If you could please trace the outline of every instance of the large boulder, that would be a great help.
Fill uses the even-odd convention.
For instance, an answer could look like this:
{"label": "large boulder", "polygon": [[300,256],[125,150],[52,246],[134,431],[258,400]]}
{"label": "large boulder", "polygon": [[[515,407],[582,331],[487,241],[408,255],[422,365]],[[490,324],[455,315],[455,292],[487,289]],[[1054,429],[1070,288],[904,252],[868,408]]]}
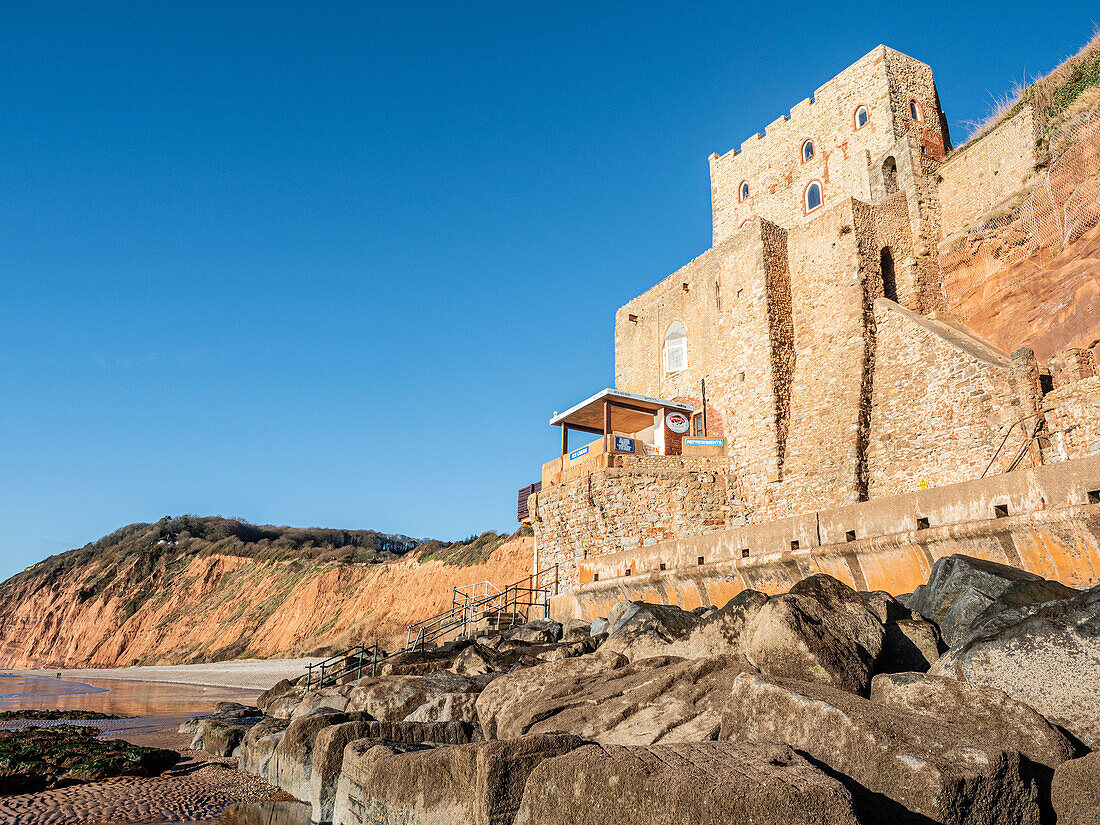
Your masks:
{"label": "large boulder", "polygon": [[276,746],[268,765],[268,781],[303,802],[309,802],[314,745],[320,733],[331,726],[353,721],[347,714],[330,711],[323,711],[310,716],[296,719],[290,722]]}
{"label": "large boulder", "polygon": [[521,802],[524,786],[532,770],[543,760],[566,753],[587,743],[576,736],[548,735],[401,752],[390,748],[375,747],[363,748],[367,743],[354,742],[346,748],[334,811],[334,825],[511,825]]}
{"label": "large boulder", "polygon": [[903,712],[821,684],[747,674],[736,679],[723,720],[721,738],[744,741],[785,743],[838,774],[852,792],[861,821],[910,823],[931,822],[972,825],[1039,825],[1040,813],[1036,783],[1023,775],[1026,768],[1020,755],[968,735],[965,730],[922,715]]}
{"label": "large boulder", "polygon": [[[342,768],[345,748],[350,742],[369,737],[372,725],[379,724],[366,721],[350,721],[329,726],[319,730],[314,740],[312,750],[312,762],[309,784],[309,799],[312,809],[312,821],[318,823],[331,822],[339,776]],[[376,739],[377,744],[384,744],[383,740]]]}
{"label": "large boulder", "polygon": [[602,646],[606,651],[618,653],[631,660],[661,655],[672,655],[665,650],[669,644],[682,637],[698,625],[700,619],[694,614],[675,606],[635,602],[620,602],[612,610],[609,617],[609,636]]}
{"label": "large boulder", "polygon": [[908,713],[924,714],[965,727],[975,737],[1004,748],[1018,751],[1033,762],[1051,769],[1074,756],[1075,747],[1064,734],[1028,705],[1013,699],[1002,691],[989,687],[969,684],[945,677],[917,673],[879,674],[872,682],[870,698],[872,702]]}
{"label": "large boulder", "polygon": [[255,706],[248,706],[233,702],[217,702],[213,714],[205,714],[194,717],[180,724],[178,732],[182,734],[194,734],[198,733],[200,723],[207,718],[225,722],[232,722],[236,721],[246,726],[251,726],[264,716]]}
{"label": "large boulder", "polygon": [[262,692],[257,698],[256,702],[258,710],[264,715],[274,717],[281,715],[273,712],[273,708],[283,704],[282,700],[288,694],[294,694],[299,697],[304,694],[306,689],[297,687],[296,680],[282,679],[270,688]]}
{"label": "large boulder", "polygon": [[1074,597],[1051,603],[1019,607],[1005,611],[964,637],[935,664],[930,673],[997,688],[1035,709],[1049,720],[1063,727],[1091,748],[1100,747],[1100,648],[1100,586],[1087,591],[1074,591]]}
{"label": "large boulder", "polygon": [[306,692],[295,705],[276,706],[280,714],[297,719],[325,709],[343,712],[365,711],[373,718],[391,721],[474,721],[473,699],[492,678],[492,674],[469,677],[443,669],[420,676],[412,675],[368,677],[351,684]]}
{"label": "large boulder", "polygon": [[248,730],[241,742],[239,749],[239,770],[267,779],[270,759],[286,728],[289,724],[289,720],[266,717]]}
{"label": "large boulder", "polygon": [[741,648],[749,662],[761,672],[821,683],[865,695],[884,643],[885,627],[856,591],[831,576],[819,574],[803,580],[792,587],[787,594],[767,599],[745,629]]}
{"label": "large boulder", "polygon": [[486,737],[508,739],[531,733],[567,732],[604,744],[640,745],[714,740],[720,727],[722,713],[735,677],[750,667],[741,657],[691,660],[659,656],[627,663],[624,658],[611,659],[602,650],[596,654],[539,665],[499,677],[478,698],[478,716]]}
{"label": "large boulder", "polygon": [[972,628],[977,626],[979,617],[983,623],[1002,609],[1066,598],[1070,594],[1065,586],[1045,580],[1038,575],[999,563],[963,555],[953,555],[941,558],[934,563],[927,584],[919,586],[906,601],[907,606],[938,625],[947,646],[953,646]]}
{"label": "large boulder", "polygon": [[256,718],[252,718],[225,720],[214,717],[198,720],[196,731],[190,746],[194,750],[202,750],[214,756],[225,757],[233,756],[248,730],[260,720]]}
{"label": "large boulder", "polygon": [[710,742],[646,747],[592,745],[540,762],[528,779],[515,825],[638,825],[672,823],[696,825],[724,825],[728,823],[781,823],[785,825],[857,825],[852,799],[848,791],[784,745]]}
{"label": "large boulder", "polygon": [[506,641],[519,641],[531,644],[553,644],[561,640],[563,635],[563,627],[560,623],[547,619],[536,619],[510,629],[503,634]]}
{"label": "large boulder", "polygon": [[1055,771],[1052,789],[1052,803],[1057,816],[1057,825],[1097,825],[1100,821],[1100,750],[1080,758],[1062,763]]}
{"label": "large boulder", "polygon": [[621,610],[617,627],[600,648],[606,651],[620,653],[631,661],[656,656],[672,656],[691,659],[734,655],[741,653],[741,641],[746,625],[751,622],[767,599],[764,594],[746,589],[720,609],[708,609],[703,616],[674,607],[648,604],[643,602],[623,603],[630,606]]}
{"label": "large boulder", "polygon": [[939,630],[935,624],[927,620],[916,618],[901,618],[885,622],[885,634],[882,652],[875,666],[875,671],[879,673],[927,672],[945,650]]}

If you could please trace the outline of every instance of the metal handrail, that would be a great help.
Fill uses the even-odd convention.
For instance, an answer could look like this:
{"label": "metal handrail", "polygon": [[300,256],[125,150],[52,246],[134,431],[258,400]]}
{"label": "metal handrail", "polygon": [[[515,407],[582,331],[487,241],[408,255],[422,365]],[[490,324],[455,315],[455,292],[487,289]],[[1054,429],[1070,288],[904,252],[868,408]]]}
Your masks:
{"label": "metal handrail", "polygon": [[[376,644],[357,646],[306,666],[306,689],[324,687],[353,672],[361,679],[369,662],[370,676],[376,676],[379,663],[402,653],[416,650],[459,629],[468,637],[474,625],[483,619],[493,617],[498,628],[503,626],[504,617],[508,616],[508,627],[514,626],[520,617],[527,622],[530,609],[541,607],[545,618],[549,618],[550,596],[557,594],[560,582],[559,569],[557,563],[500,590],[488,580],[452,588],[452,608],[407,626],[406,646],[403,650],[388,654]],[[541,579],[553,571],[554,575],[553,585],[539,586]]]}

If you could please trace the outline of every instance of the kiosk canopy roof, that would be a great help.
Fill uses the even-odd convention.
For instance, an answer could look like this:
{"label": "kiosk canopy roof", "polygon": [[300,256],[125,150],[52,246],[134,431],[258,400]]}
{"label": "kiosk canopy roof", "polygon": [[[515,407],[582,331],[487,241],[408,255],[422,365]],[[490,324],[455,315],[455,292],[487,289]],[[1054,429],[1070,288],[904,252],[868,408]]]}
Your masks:
{"label": "kiosk canopy roof", "polygon": [[577,429],[602,432],[604,427],[604,402],[609,404],[611,430],[625,433],[636,432],[652,425],[654,416],[662,410],[676,410],[689,413],[694,409],[690,404],[668,401],[606,388],[567,410],[552,417],[550,425],[572,427]]}

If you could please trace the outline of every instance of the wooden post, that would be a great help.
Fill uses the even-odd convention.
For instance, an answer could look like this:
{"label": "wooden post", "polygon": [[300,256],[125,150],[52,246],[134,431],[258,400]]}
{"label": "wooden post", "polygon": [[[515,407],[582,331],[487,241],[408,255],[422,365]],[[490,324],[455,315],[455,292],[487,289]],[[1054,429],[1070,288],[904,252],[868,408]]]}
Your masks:
{"label": "wooden post", "polygon": [[611,405],[609,401],[605,399],[603,403],[603,431],[605,437],[611,432],[611,417],[610,413],[611,409]]}
{"label": "wooden post", "polygon": [[568,427],[563,423],[558,426],[561,428],[561,454],[564,458],[568,453]]}

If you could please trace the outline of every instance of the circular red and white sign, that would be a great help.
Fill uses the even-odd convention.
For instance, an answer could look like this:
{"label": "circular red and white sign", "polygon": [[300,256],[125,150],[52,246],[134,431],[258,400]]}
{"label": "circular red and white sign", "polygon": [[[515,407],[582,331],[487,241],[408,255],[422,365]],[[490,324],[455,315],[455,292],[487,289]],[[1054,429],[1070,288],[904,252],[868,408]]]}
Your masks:
{"label": "circular red and white sign", "polygon": [[672,432],[679,434],[687,433],[689,428],[689,420],[687,416],[680,412],[672,412],[665,415],[665,423]]}

